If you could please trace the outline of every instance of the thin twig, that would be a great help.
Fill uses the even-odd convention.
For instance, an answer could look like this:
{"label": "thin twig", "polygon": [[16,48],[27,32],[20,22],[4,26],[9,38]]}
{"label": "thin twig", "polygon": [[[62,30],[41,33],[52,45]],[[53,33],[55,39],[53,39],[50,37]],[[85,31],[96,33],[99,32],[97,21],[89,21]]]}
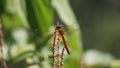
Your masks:
{"label": "thin twig", "polygon": [[63,47],[61,55],[61,68],[62,68],[62,67],[64,63],[64,55],[65,47]]}
{"label": "thin twig", "polygon": [[55,51],[56,39],[56,34],[57,30],[55,30],[54,35],[53,43],[52,56],[52,68],[55,68]]}
{"label": "thin twig", "polygon": [[58,35],[57,42],[57,46],[58,44],[57,51],[57,55],[58,53],[57,57],[58,65],[57,63],[58,68],[60,68],[61,67],[60,62],[60,51],[59,53],[60,49],[60,38],[58,33],[57,37]]}
{"label": "thin twig", "polygon": [[80,68],[84,68],[83,58],[83,54],[81,54],[80,57]]}
{"label": "thin twig", "polygon": [[7,68],[7,66],[3,53],[3,36],[2,29],[2,25],[1,16],[0,18],[0,46],[1,56],[2,60],[3,68]]}

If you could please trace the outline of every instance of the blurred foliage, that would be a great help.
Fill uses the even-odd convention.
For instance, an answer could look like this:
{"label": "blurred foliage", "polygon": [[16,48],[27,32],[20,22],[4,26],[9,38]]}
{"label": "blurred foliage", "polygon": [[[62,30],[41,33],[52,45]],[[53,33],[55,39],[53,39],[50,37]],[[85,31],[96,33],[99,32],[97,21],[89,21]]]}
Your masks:
{"label": "blurred foliage", "polygon": [[[120,57],[120,41],[119,43],[120,37],[120,0],[70,0],[71,6],[72,4],[73,9],[76,14],[77,18],[80,22],[82,37],[83,42],[84,46],[84,49],[85,51],[89,49],[96,49],[103,52],[107,52],[113,55],[114,57],[119,59]],[[119,67],[119,66],[117,67],[117,65],[109,68],[120,68]],[[118,64],[120,64],[119,62]]]}
{"label": "blurred foliage", "polygon": [[113,54],[114,55],[116,56],[114,57],[120,58],[120,54],[119,56],[120,50],[119,51],[120,46],[119,46],[120,44],[119,39],[120,41],[120,22],[119,24],[120,20],[120,1],[118,0],[70,0],[72,6],[77,17],[80,22],[82,36],[85,51],[86,50],[91,49],[91,48],[100,50],[105,52],[109,52]]}
{"label": "blurred foliage", "polygon": [[[68,33],[66,31],[66,36],[70,49],[71,55],[67,56],[66,54],[65,57],[66,57],[65,59],[64,68],[69,68],[73,67],[78,68],[80,67],[80,56],[82,49],[81,35],[79,29],[78,23],[72,10],[69,4],[68,0],[1,0],[0,5],[0,10],[4,12],[2,12],[2,18],[4,29],[5,48],[6,49],[5,54],[5,55],[8,65],[9,68],[16,68],[16,66],[20,68],[28,68],[29,65],[37,65],[35,66],[36,68],[39,66],[42,68],[50,68],[51,64],[51,58],[48,57],[51,56],[52,38],[54,30],[51,35],[50,31],[51,27],[53,30],[53,20],[55,20],[54,15],[53,6],[54,8],[58,14],[58,15],[62,22],[62,24],[64,24],[67,29]],[[17,32],[14,34],[15,30]],[[60,2],[57,2],[58,1]],[[76,65],[73,65],[74,64]]]}
{"label": "blurred foliage", "polygon": [[[119,56],[120,50],[120,42],[119,44],[120,36],[120,28],[119,24],[120,20],[120,1],[118,0],[0,0],[0,16],[2,13],[2,18],[4,30],[4,35],[5,45],[4,50],[5,48],[5,56],[8,63],[9,68],[29,68],[36,67],[36,68],[40,66],[42,68],[50,68],[51,64],[51,54],[53,35],[54,31],[54,27],[53,26],[55,21],[60,19],[61,25],[62,23],[64,30],[65,28],[65,34],[68,44],[70,48],[71,55],[67,56],[68,55],[65,55],[65,59],[64,68],[80,68],[80,55],[83,51],[82,42],[84,45],[84,49],[87,50],[92,48],[93,49],[97,49],[103,51],[103,52],[112,53],[115,57],[120,58],[120,54]],[[106,67],[111,68],[117,67],[119,68],[119,60],[116,60],[110,63],[112,64],[110,66],[106,66],[98,64],[92,66],[90,65],[86,66],[86,68],[102,68]],[[12,33],[18,29],[24,28],[21,30],[26,30],[25,33],[26,31],[28,38],[23,35],[20,34],[25,32],[17,33],[18,37],[17,37]],[[103,55],[101,55],[97,53],[98,56],[96,58],[100,58],[99,57],[103,59]],[[81,32],[82,34],[82,40],[84,41],[81,41]],[[101,63],[104,62],[102,59]],[[22,39],[22,38],[26,38],[27,39]],[[50,30],[53,29],[53,31]]]}

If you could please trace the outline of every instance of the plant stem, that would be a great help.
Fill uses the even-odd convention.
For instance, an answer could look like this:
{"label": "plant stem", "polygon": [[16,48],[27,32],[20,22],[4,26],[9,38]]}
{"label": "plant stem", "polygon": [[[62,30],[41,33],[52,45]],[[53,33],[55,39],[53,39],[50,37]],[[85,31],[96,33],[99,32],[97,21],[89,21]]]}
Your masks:
{"label": "plant stem", "polygon": [[56,41],[56,34],[57,30],[55,30],[54,35],[53,43],[52,56],[52,68],[55,68],[55,47],[56,43],[55,45]]}
{"label": "plant stem", "polygon": [[2,12],[0,12],[0,48],[2,59],[3,68],[7,68],[7,65],[4,57],[3,50],[3,38],[2,25],[2,19],[1,21],[2,17],[1,19]]}

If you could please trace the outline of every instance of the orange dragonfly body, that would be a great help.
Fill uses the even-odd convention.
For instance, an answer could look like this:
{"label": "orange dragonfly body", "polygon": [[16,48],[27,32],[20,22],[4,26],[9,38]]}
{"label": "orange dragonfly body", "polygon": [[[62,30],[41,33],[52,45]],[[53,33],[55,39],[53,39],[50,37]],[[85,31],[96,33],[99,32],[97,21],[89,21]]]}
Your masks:
{"label": "orange dragonfly body", "polygon": [[56,24],[56,29],[62,38],[64,45],[65,48],[68,54],[70,54],[70,52],[68,46],[68,45],[64,36],[64,29],[63,31],[62,27],[59,22]]}

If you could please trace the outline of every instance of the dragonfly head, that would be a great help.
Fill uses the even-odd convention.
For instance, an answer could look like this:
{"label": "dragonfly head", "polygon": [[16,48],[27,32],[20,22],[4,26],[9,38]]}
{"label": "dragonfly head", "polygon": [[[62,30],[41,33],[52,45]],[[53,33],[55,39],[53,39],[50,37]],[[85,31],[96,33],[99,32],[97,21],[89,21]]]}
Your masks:
{"label": "dragonfly head", "polygon": [[56,29],[61,29],[61,26],[59,22],[57,22],[56,27]]}

